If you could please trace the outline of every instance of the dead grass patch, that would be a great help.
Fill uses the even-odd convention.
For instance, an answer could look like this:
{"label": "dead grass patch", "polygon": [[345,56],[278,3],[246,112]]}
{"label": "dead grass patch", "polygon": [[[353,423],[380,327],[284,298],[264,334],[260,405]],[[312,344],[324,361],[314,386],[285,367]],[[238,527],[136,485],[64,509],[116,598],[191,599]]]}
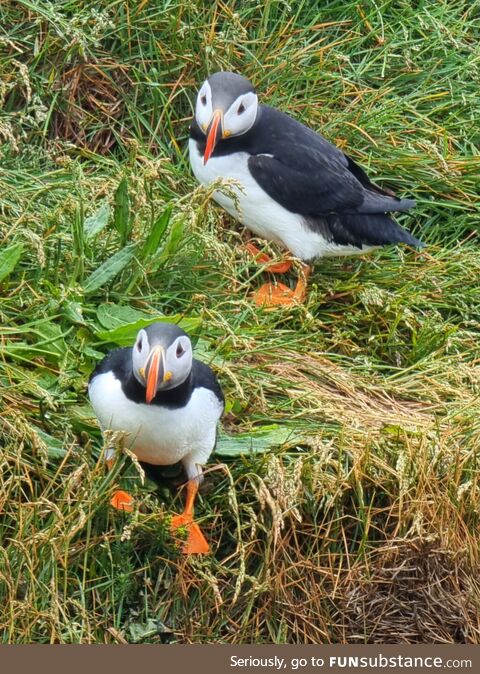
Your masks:
{"label": "dead grass patch", "polygon": [[480,635],[480,588],[476,580],[480,571],[478,564],[471,568],[463,555],[443,548],[436,542],[418,539],[412,540],[389,541],[388,545],[374,553],[367,568],[355,568],[343,578],[339,586],[339,594],[343,597],[337,604],[343,625],[343,642],[380,643],[478,643]]}

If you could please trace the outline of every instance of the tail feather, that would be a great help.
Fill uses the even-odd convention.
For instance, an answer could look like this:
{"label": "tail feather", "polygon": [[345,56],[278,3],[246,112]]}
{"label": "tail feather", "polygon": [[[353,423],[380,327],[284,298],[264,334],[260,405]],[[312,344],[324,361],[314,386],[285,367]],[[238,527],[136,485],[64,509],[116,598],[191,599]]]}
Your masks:
{"label": "tail feather", "polygon": [[364,201],[358,212],[371,213],[402,211],[406,211],[415,206],[416,202],[410,199],[402,199],[396,196],[392,191],[382,187],[372,182],[362,167],[354,162],[348,155],[345,155],[349,169],[365,189],[364,194]]}
{"label": "tail feather", "polygon": [[339,245],[352,245],[360,248],[364,246],[379,246],[402,243],[419,248],[426,246],[420,240],[404,229],[388,215],[384,213],[365,214],[361,213],[356,214],[345,213],[341,214],[333,214],[326,217],[326,222],[329,232],[331,241]]}
{"label": "tail feather", "polygon": [[407,211],[415,206],[416,204],[415,200],[409,199],[401,199],[394,196],[382,195],[371,192],[365,192],[365,196],[364,201],[358,209],[358,213],[379,213],[392,212],[396,211],[401,212]]}

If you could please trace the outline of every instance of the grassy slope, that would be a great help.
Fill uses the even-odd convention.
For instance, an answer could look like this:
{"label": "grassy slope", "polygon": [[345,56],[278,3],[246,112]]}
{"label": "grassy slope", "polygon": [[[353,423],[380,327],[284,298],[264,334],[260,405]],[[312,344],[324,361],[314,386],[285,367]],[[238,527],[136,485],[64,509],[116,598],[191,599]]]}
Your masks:
{"label": "grassy slope", "polygon": [[[0,230],[2,249],[0,373],[2,417],[1,468],[0,631],[5,642],[159,641],[173,637],[181,642],[480,641],[478,617],[479,429],[478,281],[479,103],[479,2],[319,2],[265,2],[259,12],[256,2],[108,2],[18,0],[0,4]],[[265,99],[304,120],[349,151],[380,182],[419,201],[404,223],[429,245],[422,255],[398,248],[355,259],[324,261],[317,265],[306,305],[292,311],[256,312],[247,295],[264,277],[241,252],[241,230],[209,202],[190,174],[184,150],[196,86],[209,70],[237,69],[253,79]],[[158,498],[139,481],[126,456],[108,477],[98,459],[102,441],[86,401],[85,383],[97,359],[123,337],[111,329],[139,318],[133,311],[186,317],[204,358],[215,364],[230,405],[224,426],[232,434],[276,421],[297,435],[268,453],[212,460],[211,489],[198,508],[215,552],[210,559],[179,558],[160,522],[181,500],[166,491]],[[129,474],[141,508],[130,518],[109,511],[108,493]],[[96,271],[126,245],[123,256],[136,256],[110,280]],[[174,212],[166,231],[161,216],[170,203]],[[86,238],[91,223],[105,229]]]}

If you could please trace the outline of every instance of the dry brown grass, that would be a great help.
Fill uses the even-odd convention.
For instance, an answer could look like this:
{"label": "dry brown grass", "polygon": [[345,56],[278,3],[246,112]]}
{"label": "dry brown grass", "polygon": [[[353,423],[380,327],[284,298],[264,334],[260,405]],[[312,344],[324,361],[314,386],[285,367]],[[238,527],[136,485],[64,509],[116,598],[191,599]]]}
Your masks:
{"label": "dry brown grass", "polygon": [[62,106],[55,112],[51,131],[53,138],[59,138],[99,154],[107,154],[120,139],[112,129],[125,113],[125,105],[123,95],[131,85],[126,73],[126,69],[112,61],[104,59],[94,63],[79,63],[68,69],[58,80],[57,88],[63,102]]}
{"label": "dry brown grass", "polygon": [[338,604],[338,616],[343,622],[342,640],[349,643],[480,643],[480,587],[477,581],[479,569],[478,562],[472,567],[464,552],[444,549],[440,541],[429,541],[424,539],[400,540],[393,539],[375,553],[366,568],[354,569],[340,582],[338,590],[342,597]]}

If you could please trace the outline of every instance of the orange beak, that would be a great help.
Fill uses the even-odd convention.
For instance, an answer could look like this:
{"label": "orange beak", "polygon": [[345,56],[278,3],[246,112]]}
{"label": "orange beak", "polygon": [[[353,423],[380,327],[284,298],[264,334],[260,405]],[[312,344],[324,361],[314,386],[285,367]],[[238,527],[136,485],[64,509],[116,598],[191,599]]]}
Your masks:
{"label": "orange beak", "polygon": [[223,114],[221,110],[216,110],[213,116],[213,118],[208,131],[206,146],[204,156],[204,165],[207,163],[219,139],[220,134],[218,132],[220,127],[220,132],[222,132],[222,126]]}
{"label": "orange beak", "polygon": [[[147,372],[146,381],[147,385],[146,390],[146,401],[149,405],[157,393],[157,386],[159,378],[163,381],[164,361],[164,353],[162,347],[158,346],[151,350],[146,367]],[[162,372],[160,377],[160,368]]]}

